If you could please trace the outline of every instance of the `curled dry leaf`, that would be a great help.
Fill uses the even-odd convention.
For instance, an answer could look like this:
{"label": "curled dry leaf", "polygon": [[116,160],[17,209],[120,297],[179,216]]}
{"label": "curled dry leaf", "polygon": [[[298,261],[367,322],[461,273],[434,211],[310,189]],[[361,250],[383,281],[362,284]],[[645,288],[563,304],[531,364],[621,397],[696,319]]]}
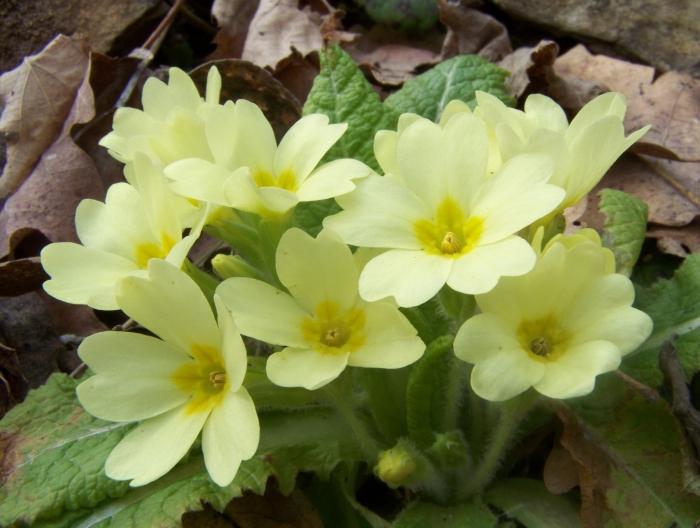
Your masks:
{"label": "curled dry leaf", "polygon": [[444,60],[459,54],[477,54],[491,61],[498,61],[513,51],[506,27],[494,18],[471,7],[474,3],[468,0],[451,1],[447,0],[438,0],[439,16],[441,21],[448,29],[443,46],[442,55]]}
{"label": "curled dry leaf", "polygon": [[314,81],[320,70],[318,56],[317,52],[313,52],[303,57],[298,51],[293,50],[292,54],[278,63],[273,76],[284,85],[296,98],[300,102],[306,100]]}
{"label": "curled dry leaf", "polygon": [[16,404],[25,398],[28,388],[27,382],[22,374],[20,364],[15,350],[5,345],[0,342],[0,419],[11,408]]}
{"label": "curled dry leaf", "polygon": [[5,106],[0,121],[0,132],[5,135],[7,143],[7,161],[0,179],[0,197],[5,197],[15,190],[30,173],[44,152],[65,130],[66,120],[74,105],[75,100],[89,67],[88,49],[85,41],[60,35],[38,54],[25,58],[21,65],[0,77],[0,96]]}
{"label": "curled dry leaf", "polygon": [[557,442],[553,447],[546,459],[543,472],[543,481],[548,491],[554,494],[561,494],[569,492],[575,487],[579,485],[579,468],[571,453]]}
{"label": "curled dry leaf", "polygon": [[374,79],[383,86],[392,87],[400,86],[405,81],[415,76],[419,68],[436,64],[440,59],[440,49],[442,38],[440,33],[434,32],[423,35],[420,39],[408,37],[397,30],[393,30],[383,26],[375,26],[369,30],[358,35],[356,39],[342,46],[361,68],[367,69]]}
{"label": "curled dry leaf", "polygon": [[311,10],[308,6],[300,10],[298,0],[260,0],[257,10],[250,23],[241,56],[244,59],[261,66],[275,68],[279,62],[290,55],[294,48],[303,56],[322,47],[323,43],[321,28],[323,21],[321,15]]}
{"label": "curled dry leaf", "polygon": [[192,78],[202,93],[206,84],[207,72],[211,66],[216,66],[220,71],[222,78],[221,101],[229,100],[246,99],[258,105],[270,121],[279,140],[290,126],[301,117],[301,107],[296,97],[269,73],[260,67],[245,60],[233,59],[226,59],[207,63],[194,69],[191,73]]}
{"label": "curled dry leaf", "polygon": [[527,91],[540,92],[548,91],[550,85],[554,80],[555,76],[552,68],[559,51],[558,45],[552,41],[543,40],[533,47],[521,47],[504,57],[498,64],[502,68],[510,72],[510,76],[505,81],[506,88],[513,97],[518,98]]}
{"label": "curled dry leaf", "polygon": [[583,45],[579,45],[557,59],[554,66],[555,73],[565,79],[576,79],[601,84],[611,90],[625,94],[628,100],[628,109],[625,118],[625,126],[628,132],[638,129],[650,123],[652,128],[639,143],[644,152],[672,159],[687,161],[700,161],[700,81],[687,74],[671,71],[663,74],[654,81],[654,68],[599,55],[591,55]]}

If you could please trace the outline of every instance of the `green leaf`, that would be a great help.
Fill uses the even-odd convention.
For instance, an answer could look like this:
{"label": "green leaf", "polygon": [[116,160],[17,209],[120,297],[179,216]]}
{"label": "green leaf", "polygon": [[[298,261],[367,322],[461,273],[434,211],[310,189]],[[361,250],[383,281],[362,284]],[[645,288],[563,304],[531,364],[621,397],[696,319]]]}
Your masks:
{"label": "green leaf", "polygon": [[418,501],[411,504],[401,513],[393,524],[393,528],[466,528],[491,528],[497,526],[497,519],[484,504],[476,501],[445,507]]}
{"label": "green leaf", "polygon": [[303,114],[320,113],[327,115],[332,123],[348,123],[348,130],[328,153],[326,159],[331,160],[339,158],[354,158],[362,161],[374,169],[379,169],[373,154],[374,135],[378,130],[395,128],[398,116],[392,109],[383,105],[378,96],[351,57],[337,45],[333,45],[320,52],[320,73],[315,79],[303,110]]}
{"label": "green leaf", "polygon": [[700,341],[700,255],[694,254],[688,257],[671,279],[664,279],[647,288],[637,287],[636,306],[650,315],[654,323],[654,330],[649,339],[641,346],[639,351],[624,360],[622,367],[624,371],[639,380],[652,386],[659,386],[662,382],[662,375],[658,367],[658,359],[661,346],[674,336],[678,336],[675,343],[679,351],[679,356],[689,379],[700,369],[700,352],[696,346]]}
{"label": "green leaf", "polygon": [[594,481],[608,486],[603,490],[609,514],[623,526],[642,528],[692,527],[700,515],[700,498],[684,490],[683,459],[680,448],[682,442],[678,424],[664,400],[648,401],[627,387],[614,375],[610,374],[599,378],[595,392],[588,397],[575,401],[572,405],[581,422],[576,425],[583,430],[578,437],[585,450],[592,449],[587,444],[592,443],[595,448],[608,462],[608,474],[593,474]]}
{"label": "green leaf", "polygon": [[342,210],[333,198],[329,199],[311,202],[301,202],[295,207],[294,211],[293,224],[303,230],[315,238],[322,229],[322,223],[324,218]]}
{"label": "green leaf", "polygon": [[406,367],[399,369],[356,369],[355,374],[368,395],[368,406],[371,412],[378,430],[389,443],[393,443],[407,432],[406,412],[406,388],[411,367]]}
{"label": "green leaf", "polygon": [[478,90],[487,92],[499,98],[510,106],[515,102],[505,89],[504,81],[508,73],[484,59],[475,55],[460,55],[443,62],[413,79],[406,81],[401,89],[388,97],[384,104],[398,113],[412,112],[437,122],[445,106],[453,99],[459,99],[474,107],[475,101],[475,92]]}
{"label": "green leaf", "polygon": [[447,335],[434,340],[427,348],[422,358],[414,364],[409,377],[406,394],[406,408],[408,429],[410,437],[418,446],[427,447],[434,442],[434,433],[450,431],[457,427],[457,418],[462,402],[457,400],[463,393],[463,384],[466,368],[455,357],[452,348],[453,336]]}
{"label": "green leaf", "polygon": [[260,417],[262,431],[259,455],[243,463],[232,484],[223,488],[213,484],[205,470],[201,453],[196,449],[180,464],[164,477],[144,487],[130,489],[127,482],[111,480],[103,473],[104,462],[112,449],[129,430],[130,425],[100,421],[83,411],[74,395],[77,381],[62,374],[54,374],[44,387],[31,392],[25,401],[13,409],[0,423],[3,474],[6,478],[0,491],[0,525],[24,524],[49,527],[95,527],[180,526],[180,517],[186,510],[199,509],[203,501],[220,510],[232,499],[246,490],[263,493],[269,475],[275,475],[285,491],[291,491],[298,471],[309,470],[326,476],[342,460],[357,460],[359,454],[353,435],[332,409],[304,406],[294,410],[262,412]]}
{"label": "green leaf", "polygon": [[434,340],[453,331],[454,323],[444,310],[437,298],[434,298],[419,306],[411,308],[400,308],[401,311],[416,329],[420,338],[426,343],[430,343]]}
{"label": "green leaf", "polygon": [[615,256],[617,272],[630,276],[640,254],[645,237],[648,208],[645,202],[622,191],[610,189],[603,189],[600,193],[600,210],[606,217],[604,224],[603,241],[606,246],[613,250]]}
{"label": "green leaf", "polygon": [[76,381],[62,374],[53,374],[42,388],[30,392],[25,401],[11,410],[0,422],[0,437],[3,474],[7,476],[0,489],[0,526],[7,526],[16,521],[32,524],[37,518],[56,516],[66,509],[71,510],[92,508],[107,498],[125,495],[129,484],[108,479],[104,474],[103,465],[108,454],[130,429],[127,424],[105,422],[92,417],[84,412],[74,396]]}
{"label": "green leaf", "polygon": [[518,521],[526,528],[578,528],[582,526],[577,505],[572,501],[563,496],[554,495],[549,492],[541,481],[529,479],[509,479],[497,483],[486,492],[484,500],[500,509],[507,516]]}

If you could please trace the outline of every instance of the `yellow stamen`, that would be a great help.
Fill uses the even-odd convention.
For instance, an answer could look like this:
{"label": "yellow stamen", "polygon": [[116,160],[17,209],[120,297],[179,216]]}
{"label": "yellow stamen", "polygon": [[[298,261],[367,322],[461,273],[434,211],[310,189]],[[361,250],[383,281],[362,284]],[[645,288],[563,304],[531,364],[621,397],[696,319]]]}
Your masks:
{"label": "yellow stamen", "polygon": [[414,233],[426,252],[447,257],[455,258],[468,252],[475,248],[483,232],[483,219],[472,216],[467,217],[454,199],[447,197],[439,206],[433,219],[418,220],[414,225]]}
{"label": "yellow stamen", "polygon": [[531,358],[535,359],[542,362],[553,361],[559,358],[565,351],[569,344],[571,337],[569,332],[562,328],[554,316],[550,315],[534,320],[523,320],[518,327],[517,332],[519,342],[523,350],[527,352]]}
{"label": "yellow stamen", "polygon": [[462,248],[462,244],[456,235],[452,232],[448,231],[445,235],[440,245],[440,250],[445,254],[452,254],[459,253]]}
{"label": "yellow stamen", "polygon": [[364,344],[365,336],[365,314],[363,308],[355,308],[342,312],[336,303],[329,301],[325,301],[318,304],[314,318],[309,317],[302,322],[301,329],[303,336],[312,347],[324,353],[352,352]]}

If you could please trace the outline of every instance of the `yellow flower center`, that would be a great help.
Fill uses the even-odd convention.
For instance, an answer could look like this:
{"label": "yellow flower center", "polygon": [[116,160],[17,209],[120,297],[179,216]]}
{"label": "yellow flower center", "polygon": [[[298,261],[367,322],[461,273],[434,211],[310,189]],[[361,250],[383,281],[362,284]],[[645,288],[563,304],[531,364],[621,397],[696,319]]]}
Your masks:
{"label": "yellow flower center", "polygon": [[298,188],[295,173],[290,169],[286,169],[276,177],[268,171],[262,170],[257,170],[253,172],[253,178],[258,187],[276,187],[295,192]]}
{"label": "yellow flower center", "polygon": [[227,381],[226,371],[223,367],[223,360],[219,350],[209,346],[199,345],[193,345],[190,352],[194,361],[181,365],[171,376],[172,381],[184,392],[191,394],[191,398],[185,408],[185,413],[192,414],[203,412],[207,412],[217,405],[223,397]]}
{"label": "yellow flower center", "polygon": [[473,216],[467,217],[454,199],[447,197],[438,207],[434,220],[420,220],[414,223],[414,233],[426,252],[451,258],[455,258],[467,253],[475,248],[483,232],[483,219]]}
{"label": "yellow flower center", "polygon": [[136,247],[134,259],[138,266],[143,269],[147,268],[149,261],[154,258],[163,259],[167,256],[176,242],[166,233],[161,233],[160,245],[152,242],[140,244]]}
{"label": "yellow flower center", "polygon": [[323,301],[317,305],[314,317],[305,319],[301,326],[302,333],[307,342],[315,349],[323,353],[353,352],[365,343],[365,311],[361,308],[355,308],[342,312],[336,303],[329,301]]}
{"label": "yellow flower center", "polygon": [[518,327],[517,332],[518,339],[522,348],[534,359],[542,362],[555,361],[564,353],[569,344],[571,337],[570,333],[560,326],[552,314],[546,317],[532,321],[528,320],[523,320]]}

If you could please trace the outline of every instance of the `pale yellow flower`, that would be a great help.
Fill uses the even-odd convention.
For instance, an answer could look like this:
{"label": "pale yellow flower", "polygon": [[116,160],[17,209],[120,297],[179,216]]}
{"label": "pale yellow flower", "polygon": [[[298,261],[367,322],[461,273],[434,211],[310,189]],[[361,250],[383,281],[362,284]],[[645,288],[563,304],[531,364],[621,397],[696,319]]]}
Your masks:
{"label": "pale yellow flower", "polygon": [[149,262],[147,278],[127,277],[119,283],[117,297],[121,310],[160,338],[125,332],[102,332],[85,338],[79,349],[79,355],[95,373],[77,387],[78,398],[88,412],[102,419],[117,422],[142,422],[119,442],[106,460],[105,469],[108,476],[118,480],[130,480],[130,486],[140,486],[153,481],[170,471],[189,450],[201,431],[205,465],[213,481],[223,487],[233,480],[241,462],[255,455],[259,440],[259,424],[254,404],[242,383],[245,376],[247,361],[245,348],[230,313],[216,296],[217,322],[206,299],[195,283],[183,272],[160,259]]}
{"label": "pale yellow flower", "polygon": [[530,95],[526,100],[523,111],[507,107],[497,98],[485,92],[477,92],[477,114],[486,121],[497,141],[501,157],[504,162],[524,152],[543,152],[555,161],[554,172],[550,182],[565,189],[566,197],[558,209],[560,211],[577,203],[595,186],[620,155],[648,131],[649,125],[625,137],[623,120],[626,109],[626,100],[622,94],[613,92],[604,94],[587,103],[569,124],[565,114],[559,105],[546,96],[538,94]]}
{"label": "pale yellow flower", "polygon": [[379,135],[375,145],[377,156],[387,173],[384,177],[372,176],[360,182],[354,192],[335,198],[344,211],[324,219],[324,226],[338,232],[346,243],[363,247],[388,249],[368,262],[362,272],[359,285],[361,297],[372,302],[392,295],[400,306],[415,306],[427,301],[446,284],[452,289],[469,294],[483,293],[493,288],[501,277],[525,274],[534,266],[535,255],[530,245],[517,235],[519,231],[550,212],[560,203],[564,195],[563,190],[547,183],[551,172],[551,162],[546,155],[526,154],[515,157],[491,175],[488,167],[490,155],[488,132],[483,121],[465,111],[453,113],[441,126],[414,115],[403,116],[399,133]]}
{"label": "pale yellow flower", "polygon": [[628,278],[615,272],[614,256],[610,250],[602,247],[598,235],[591,229],[572,236],[558,235],[549,242],[532,271],[520,277],[503,278],[491,292],[475,297],[481,313],[464,322],[456,337],[453,349],[459,358],[474,365],[471,376],[471,385],[476,394],[488,400],[497,401],[509,399],[532,387],[543,395],[555,398],[569,398],[588,394],[593,390],[596,376],[617,368],[623,356],[633,351],[649,336],[653,325],[649,316],[633,307],[634,287]]}
{"label": "pale yellow flower", "polygon": [[283,214],[291,209],[299,202],[320,200],[337,196],[352,191],[355,187],[353,181],[371,174],[371,169],[361,162],[351,159],[340,159],[319,165],[323,157],[347,129],[347,124],[330,124],[326,116],[319,114],[306,115],[290,128],[278,146],[270,124],[260,109],[250,101],[240,100],[235,103],[229,101],[209,112],[206,121],[206,135],[214,160],[202,156],[179,160],[166,168],[166,174],[172,181],[171,187],[182,196],[263,215]]}
{"label": "pale yellow flower", "polygon": [[423,354],[425,346],[411,325],[395,304],[388,302],[365,302],[357,295],[358,267],[348,247],[333,233],[323,230],[315,240],[299,229],[291,229],[283,235],[278,247],[276,261],[279,278],[289,293],[277,289],[259,280],[244,278],[229,278],[217,288],[217,293],[231,311],[242,333],[260,340],[286,347],[267,358],[267,375],[273,383],[284,387],[298,386],[313,390],[325,385],[339,376],[347,366],[371,368],[400,368],[416,361]]}
{"label": "pale yellow flower", "polygon": [[188,235],[183,237],[183,229],[192,222],[191,212],[183,209],[181,199],[168,190],[162,172],[143,155],[137,155],[131,169],[132,180],[138,183],[138,188],[126,183],[116,183],[109,188],[104,203],[93,199],[82,200],[76,211],[76,230],[82,244],[63,242],[50,244],[41,251],[42,265],[51,278],[42,285],[49,295],[66,302],[87,305],[100,310],[114,310],[118,308],[114,290],[119,279],[131,274],[143,274],[150,260],[154,258],[165,259],[179,268],[201,232],[201,219]]}
{"label": "pale yellow flower", "polygon": [[163,167],[176,160],[192,157],[213,158],[207,142],[204,127],[204,117],[211,108],[218,106],[221,87],[221,77],[216,67],[210,67],[208,74],[205,100],[201,97],[191,78],[182,70],[175,68],[169,69],[169,80],[167,85],[153,76],[145,82],[142,94],[143,110],[126,107],[119,108],[115,113],[113,121],[113,131],[106,135],[100,142],[114,158],[124,163],[132,162],[137,152],[148,156],[154,164]]}

